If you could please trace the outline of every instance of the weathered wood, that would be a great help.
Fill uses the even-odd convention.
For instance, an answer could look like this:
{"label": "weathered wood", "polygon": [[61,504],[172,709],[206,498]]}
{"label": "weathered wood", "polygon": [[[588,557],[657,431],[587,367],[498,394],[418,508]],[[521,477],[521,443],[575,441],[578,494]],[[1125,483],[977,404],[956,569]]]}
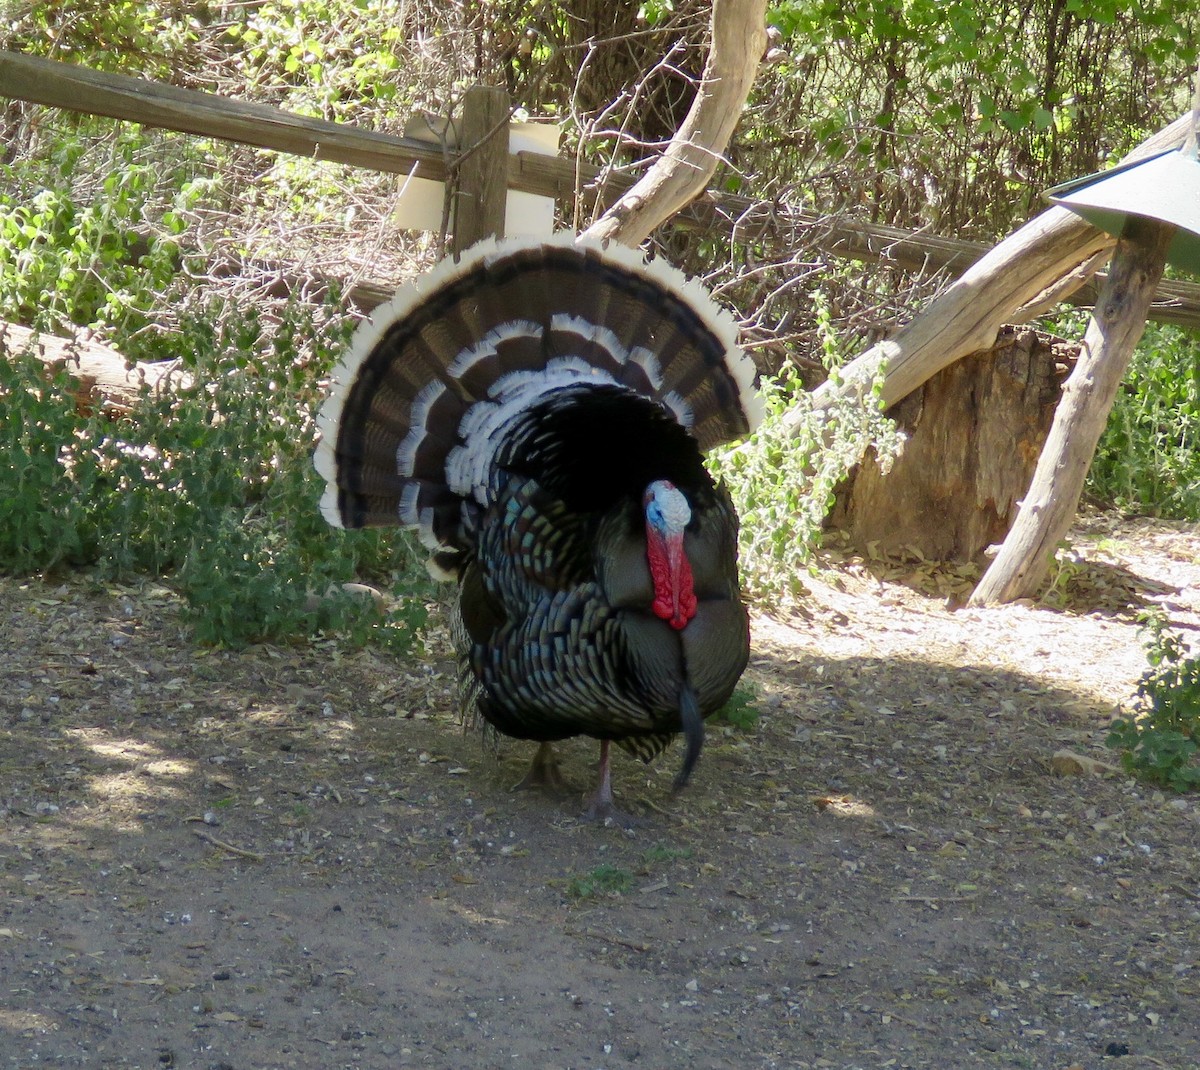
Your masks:
{"label": "weathered wood", "polygon": [[738,121],[766,47],[765,0],[714,0],[712,8],[710,46],[701,82],[687,117],[665,152],[627,194],[620,197],[597,222],[584,232],[584,237],[618,241],[635,246],[704,190],[719,164]]}
{"label": "weathered wood", "polygon": [[[990,347],[1002,324],[1077,266],[1088,261],[1108,246],[1109,237],[1065,209],[1051,208],[994,248],[892,338],[876,344],[845,366],[840,387],[826,383],[814,393],[817,408],[831,403],[839,395],[868,393],[874,378],[883,369],[882,403],[889,408],[946,367],[968,355]],[[797,413],[797,428],[803,416]]]}
{"label": "weathered wood", "polygon": [[1067,532],[1074,517],[1088,469],[1126,369],[1145,326],[1147,312],[1175,227],[1132,215],[1116,248],[1108,277],[1088,327],[1076,367],[1068,379],[1048,439],[1013,526],[996,557],[971,596],[971,604],[987,604],[1034,596],[1047,572],[1056,546]]}
{"label": "weathered wood", "polygon": [[128,363],[123,355],[107,346],[85,339],[66,339],[39,333],[13,323],[0,321],[0,359],[27,351],[47,366],[48,373],[64,368],[76,381],[74,395],[77,408],[84,413],[100,410],[117,415],[130,412],[138,402],[144,384],[156,392],[190,386],[193,377],[180,369],[179,361]]}
{"label": "weathered wood", "polygon": [[1004,538],[1016,513],[1017,502],[1025,492],[1050,428],[1062,384],[1079,348],[1029,328],[1005,328],[993,349],[971,355],[938,373],[887,412],[908,436],[902,452],[885,476],[870,453],[840,489],[828,525],[844,531],[859,551],[893,553],[916,552],[929,561],[982,562],[986,548]]}
{"label": "weathered wood", "polygon": [[[1114,245],[1115,240],[1065,208],[1052,207],[996,245],[891,339],[875,344],[844,367],[839,385],[827,384],[815,391],[814,404],[819,409],[832,403],[840,396],[865,396],[877,374],[883,374],[882,399],[885,406],[893,405],[942,369],[972,353],[989,347],[1003,324],[1018,319],[1018,311],[1036,304],[1051,290],[1062,300],[1061,280]],[[1191,128],[1190,113],[1144,142],[1124,159],[1133,160],[1181,144]],[[799,431],[804,415],[798,412],[791,424]]]}
{"label": "weathered wood", "polygon": [[0,94],[37,103],[198,135],[216,137],[252,146],[387,172],[410,174],[417,167],[422,178],[445,180],[447,171],[440,147],[418,140],[357,129],[345,125],[286,112],[272,106],[236,100],[143,79],[95,71],[81,65],[62,63],[5,51],[0,53]]}
{"label": "weathered wood", "polygon": [[[85,67],[0,50],[0,95],[52,106],[247,144],[382,171],[445,180],[449,171],[440,146],[289,113],[267,105],[250,103],[126,76],[93,71]],[[683,207],[671,222],[687,229],[727,229],[770,248],[793,247],[799,236],[831,255],[893,262],[908,269],[959,275],[988,251],[984,244],[910,232],[851,218],[827,216],[711,190]],[[589,164],[527,152],[511,153],[506,168],[509,188],[570,201],[580,195],[586,203],[608,204],[624,195],[634,183],[626,176],[611,176],[598,186],[599,169]],[[1151,319],[1200,327],[1200,285],[1172,280],[1162,284]],[[1142,147],[1148,152],[1180,144],[1191,113]],[[1086,305],[1094,295],[1080,291],[1076,299]],[[997,315],[996,325],[1018,318],[1014,315]],[[879,355],[869,350],[863,358],[872,361]]]}
{"label": "weathered wood", "polygon": [[504,236],[507,193],[507,160],[509,153],[508,124],[511,112],[508,94],[502,87],[474,86],[463,96],[462,151],[454,167],[456,174],[452,251],[457,253],[486,238]]}

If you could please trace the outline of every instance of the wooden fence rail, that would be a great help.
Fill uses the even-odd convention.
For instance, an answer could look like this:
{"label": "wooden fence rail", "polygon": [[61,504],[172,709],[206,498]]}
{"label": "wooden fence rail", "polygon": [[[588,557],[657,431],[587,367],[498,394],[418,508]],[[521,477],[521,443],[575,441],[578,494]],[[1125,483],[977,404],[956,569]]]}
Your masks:
{"label": "wooden fence rail", "polygon": [[[457,157],[423,140],[383,133],[291,113],[275,107],[0,50],[0,96],[202,136],[215,137],[261,148],[391,173],[412,174],[441,182],[453,177]],[[907,270],[943,271],[957,278],[989,249],[985,244],[911,232],[852,219],[826,216],[711,190],[673,219],[674,224],[693,229],[730,228],[735,222],[740,233],[769,248],[787,248],[801,240],[837,257],[894,262]],[[587,204],[613,202],[633,184],[622,176],[602,176],[597,167],[529,152],[515,152],[508,157],[507,187],[569,201],[579,194]],[[1150,319],[1200,328],[1200,284],[1167,280],[1160,285]],[[1094,299],[1095,285],[1089,285],[1070,299],[1085,305]]]}

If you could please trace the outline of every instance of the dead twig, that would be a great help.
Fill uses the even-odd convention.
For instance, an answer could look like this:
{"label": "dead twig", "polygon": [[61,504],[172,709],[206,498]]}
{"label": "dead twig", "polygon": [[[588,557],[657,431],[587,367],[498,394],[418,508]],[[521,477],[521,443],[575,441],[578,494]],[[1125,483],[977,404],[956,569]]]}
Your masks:
{"label": "dead twig", "polygon": [[234,855],[250,859],[254,861],[264,861],[265,855],[261,853],[237,847],[225,841],[219,839],[200,829],[193,829],[194,834],[214,846]]}

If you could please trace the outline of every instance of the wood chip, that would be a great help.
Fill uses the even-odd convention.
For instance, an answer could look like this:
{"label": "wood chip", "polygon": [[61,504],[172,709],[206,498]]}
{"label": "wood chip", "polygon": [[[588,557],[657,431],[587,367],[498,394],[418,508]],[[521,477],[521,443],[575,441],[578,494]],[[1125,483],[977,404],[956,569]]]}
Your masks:
{"label": "wood chip", "polygon": [[1063,749],[1054,753],[1051,759],[1051,768],[1057,775],[1066,776],[1094,775],[1112,773],[1121,773],[1119,767],[1067,750]]}

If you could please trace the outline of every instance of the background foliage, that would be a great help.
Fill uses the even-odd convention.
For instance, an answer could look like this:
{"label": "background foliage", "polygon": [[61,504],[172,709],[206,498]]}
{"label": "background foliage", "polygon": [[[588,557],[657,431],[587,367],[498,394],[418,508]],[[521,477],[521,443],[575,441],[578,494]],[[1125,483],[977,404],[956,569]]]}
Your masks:
{"label": "background foliage", "polygon": [[1122,764],[1127,771],[1152,783],[1181,792],[1200,789],[1200,657],[1188,654],[1187,646],[1180,635],[1167,629],[1161,617],[1146,621],[1148,634],[1147,655],[1149,666],[1140,681],[1136,700],[1123,716],[1114,721],[1107,742],[1109,746],[1120,751]]}
{"label": "background foliage", "polygon": [[[336,626],[401,642],[419,623],[423,593],[408,543],[394,536],[333,534],[316,515],[312,407],[349,319],[332,304],[329,279],[397,281],[430,260],[431,239],[397,232],[387,221],[400,179],[8,101],[0,175],[0,317],[63,335],[81,328],[136,360],[179,358],[201,385],[167,399],[147,396],[133,420],[75,413],[62,383],[13,355],[0,364],[0,504],[15,518],[0,534],[0,568],[30,570],[85,564],[107,571],[172,572],[187,595],[198,635],[226,643]],[[1191,0],[1147,0],[1137,5],[1075,0],[783,0],[770,8],[771,47],[719,181],[754,198],[903,227],[993,241],[1035,212],[1047,185],[1100,168],[1186,109],[1200,17]],[[519,108],[563,122],[565,149],[604,166],[636,171],[681,122],[703,64],[709,5],[703,0],[656,0],[639,5],[533,3],[528,0],[276,0],[185,3],[30,0],[0,8],[0,46],[279,105],[303,113],[398,132],[416,110],[451,114],[463,89],[479,80],[503,82]],[[781,409],[929,297],[945,280],[875,264],[830,261],[805,233],[783,254],[729,230],[724,234],[658,236],[666,255],[701,275],[740,315],[763,370],[774,374],[772,410]],[[1149,330],[1096,463],[1090,491],[1102,503],[1194,519],[1200,510],[1196,338],[1175,330]],[[844,414],[795,443],[782,443],[769,422],[756,443],[716,462],[740,495],[754,576],[782,576],[803,567],[833,483],[863,441],[887,436],[874,411]],[[407,590],[394,630],[310,610],[309,592],[360,575]]]}

